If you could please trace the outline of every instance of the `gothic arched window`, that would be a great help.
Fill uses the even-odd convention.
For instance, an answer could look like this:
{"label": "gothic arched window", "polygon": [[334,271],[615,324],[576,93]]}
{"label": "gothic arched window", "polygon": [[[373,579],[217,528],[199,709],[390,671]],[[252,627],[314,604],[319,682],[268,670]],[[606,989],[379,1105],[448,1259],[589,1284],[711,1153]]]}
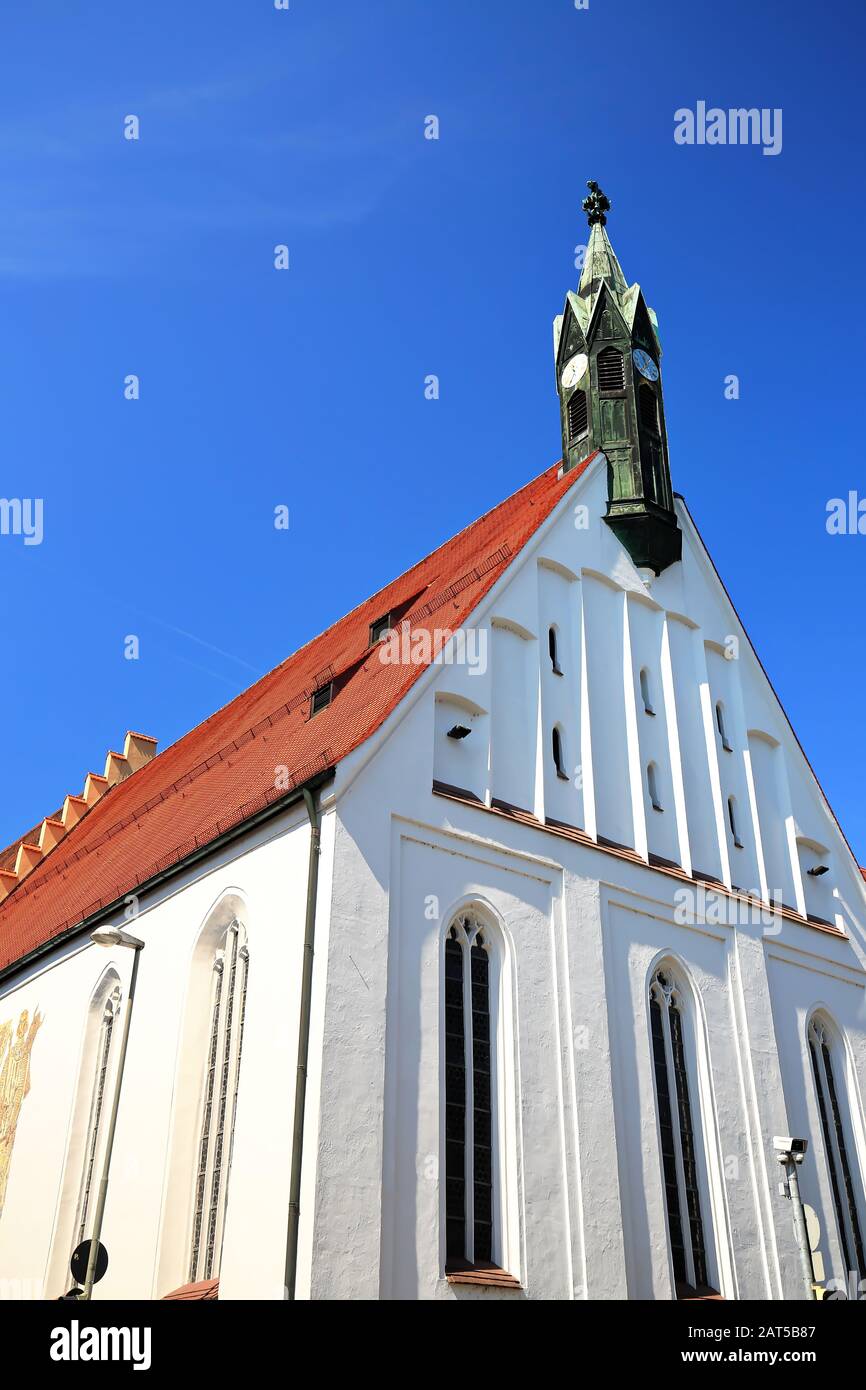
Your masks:
{"label": "gothic arched window", "polygon": [[489,1264],[493,1261],[494,1229],[495,1110],[493,1080],[493,1050],[495,1043],[491,1028],[491,947],[488,928],[474,911],[461,913],[447,932],[445,947],[444,1025],[445,1031],[445,1114],[446,1268]]}
{"label": "gothic arched window", "polygon": [[735,796],[730,795],[727,802],[729,823],[734,845],[737,848],[743,848],[743,843],[740,837],[737,812],[737,806]]}
{"label": "gothic arched window", "polygon": [[193,1205],[192,1238],[188,1277],[190,1282],[215,1278],[219,1271],[232,1152],[245,1017],[249,956],[242,924],[234,918],[223,935],[213,957],[210,1010],[203,1074]]}
{"label": "gothic arched window", "polygon": [[852,1169],[846,1139],[843,1112],[847,1097],[839,1088],[839,1075],[844,1076],[844,1056],[828,1026],[819,1015],[811,1019],[808,1029],[808,1042],[826,1156],[846,1275],[854,1271],[860,1279],[866,1279],[866,1263]]}
{"label": "gothic arched window", "polygon": [[112,1045],[115,1035],[121,997],[119,984],[115,986],[106,997],[102,1008],[96,1047],[89,1112],[75,1230],[74,1247],[84,1240],[92,1226],[94,1211],[94,1199],[104,1148],[107,1115],[110,1107],[109,1080],[113,1058]]}
{"label": "gothic arched window", "polygon": [[694,1289],[707,1285],[707,1264],[696,1138],[689,1087],[685,1032],[687,1021],[682,994],[670,968],[665,965],[656,970],[650,986],[650,1011],[653,1061],[669,1239],[675,1280],[678,1285],[687,1285]]}
{"label": "gothic arched window", "polygon": [[567,409],[568,425],[568,435],[569,443],[573,443],[580,439],[588,430],[588,405],[586,392],[582,390],[576,390],[569,400]]}
{"label": "gothic arched window", "polygon": [[598,386],[601,392],[625,390],[624,365],[622,353],[610,346],[600,352],[597,359]]}

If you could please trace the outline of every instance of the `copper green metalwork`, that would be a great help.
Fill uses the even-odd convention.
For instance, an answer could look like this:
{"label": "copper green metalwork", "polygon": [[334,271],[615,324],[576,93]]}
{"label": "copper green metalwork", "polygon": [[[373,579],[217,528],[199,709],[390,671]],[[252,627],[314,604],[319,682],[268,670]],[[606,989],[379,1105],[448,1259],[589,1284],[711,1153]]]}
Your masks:
{"label": "copper green metalwork", "polygon": [[553,324],[557,388],[560,397],[564,472],[574,468],[597,450],[603,450],[608,464],[608,510],[605,519],[638,566],[660,572],[681,558],[682,537],[674,509],[660,369],[661,349],[656,318],[638,284],[628,284],[605,229],[611,202],[594,180],[583,203],[591,230],[578,289],[567,294],[564,312]]}

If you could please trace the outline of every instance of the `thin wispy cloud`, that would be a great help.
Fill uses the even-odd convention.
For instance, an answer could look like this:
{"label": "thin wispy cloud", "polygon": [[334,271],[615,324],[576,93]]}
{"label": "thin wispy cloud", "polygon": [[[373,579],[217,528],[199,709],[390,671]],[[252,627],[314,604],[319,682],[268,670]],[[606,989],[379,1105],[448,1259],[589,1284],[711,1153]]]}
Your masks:
{"label": "thin wispy cloud", "polygon": [[258,678],[261,674],[261,668],[255,666],[246,660],[193,633],[157,616],[146,612],[125,601],[104,593],[99,593],[100,601],[117,608],[121,608],[126,612],[145,622],[193,643],[244,668]]}

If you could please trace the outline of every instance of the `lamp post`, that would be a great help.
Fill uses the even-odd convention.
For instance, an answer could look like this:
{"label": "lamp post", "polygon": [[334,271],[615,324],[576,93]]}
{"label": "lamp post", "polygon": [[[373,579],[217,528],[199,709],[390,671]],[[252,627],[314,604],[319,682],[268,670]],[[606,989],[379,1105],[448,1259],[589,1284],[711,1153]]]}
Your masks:
{"label": "lamp post", "polygon": [[780,1193],[791,1200],[794,1227],[807,1300],[815,1300],[816,1296],[810,1246],[802,1200],[799,1188],[797,1169],[802,1163],[808,1148],[808,1139],[785,1136],[777,1136],[772,1140],[777,1157],[785,1172],[785,1179],[780,1185]]}
{"label": "lamp post", "polygon": [[96,929],[91,935],[91,941],[95,944],[106,947],[122,946],[131,949],[134,954],[126,1009],[122,1032],[119,1057],[102,1174],[100,1182],[83,1292],[81,1296],[82,1301],[91,1299],[96,1263],[108,1186],[110,1168],[128,1040],[139,962],[139,955],[145,943],[136,937],[116,927],[107,926]]}

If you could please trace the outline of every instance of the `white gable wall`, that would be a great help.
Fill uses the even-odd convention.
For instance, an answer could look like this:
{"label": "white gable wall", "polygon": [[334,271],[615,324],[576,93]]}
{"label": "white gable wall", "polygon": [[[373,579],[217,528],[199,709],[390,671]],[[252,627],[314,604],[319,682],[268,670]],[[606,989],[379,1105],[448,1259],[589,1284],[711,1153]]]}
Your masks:
{"label": "white gable wall", "polygon": [[[427,673],[378,737],[340,768],[335,882],[345,940],[334,918],[325,1025],[325,1070],[336,1086],[323,1112],[316,1219],[319,1297],[485,1297],[443,1280],[441,936],[455,910],[472,901],[486,911],[502,938],[507,986],[500,1130],[499,1254],[532,1297],[671,1297],[646,998],[652,964],[667,955],[683,965],[697,1000],[694,1086],[702,1098],[701,1183],[712,1230],[710,1263],[726,1297],[799,1297],[800,1279],[788,1207],[777,1195],[771,1137],[809,1121],[821,1218],[835,1221],[819,1182],[821,1138],[810,1118],[802,1035],[779,1029],[770,952],[786,955],[806,997],[820,999],[825,975],[847,981],[848,1009],[839,1006],[839,1025],[851,1034],[855,1071],[864,1049],[864,893],[855,866],[684,514],[685,560],[646,588],[603,522],[605,471],[599,466],[584,479],[472,617],[491,645],[487,672],[445,666]],[[676,878],[544,831],[544,815],[760,893],[778,885],[790,907],[797,836],[832,849],[835,906],[849,941],[786,919],[729,921],[682,920],[682,884]],[[435,712],[437,691],[475,701],[485,714],[455,751],[464,771],[442,777]],[[564,730],[571,783],[554,777],[550,736],[554,722]],[[477,806],[430,794],[434,777],[473,793]],[[644,773],[649,760],[656,762],[663,812],[650,811]],[[539,826],[485,808],[496,800],[534,812]],[[548,641],[550,623],[557,626],[563,676],[551,671]],[[715,700],[724,699],[731,753],[720,747]],[[639,670],[650,671],[654,716],[644,712]],[[735,795],[742,850],[733,844],[726,810]],[[355,1200],[362,1189],[371,1202],[368,1223],[358,1222]],[[576,497],[589,506],[589,528],[573,524]],[[348,1062],[362,1053],[370,1063],[363,1082]],[[364,958],[363,984],[344,954]]]}

